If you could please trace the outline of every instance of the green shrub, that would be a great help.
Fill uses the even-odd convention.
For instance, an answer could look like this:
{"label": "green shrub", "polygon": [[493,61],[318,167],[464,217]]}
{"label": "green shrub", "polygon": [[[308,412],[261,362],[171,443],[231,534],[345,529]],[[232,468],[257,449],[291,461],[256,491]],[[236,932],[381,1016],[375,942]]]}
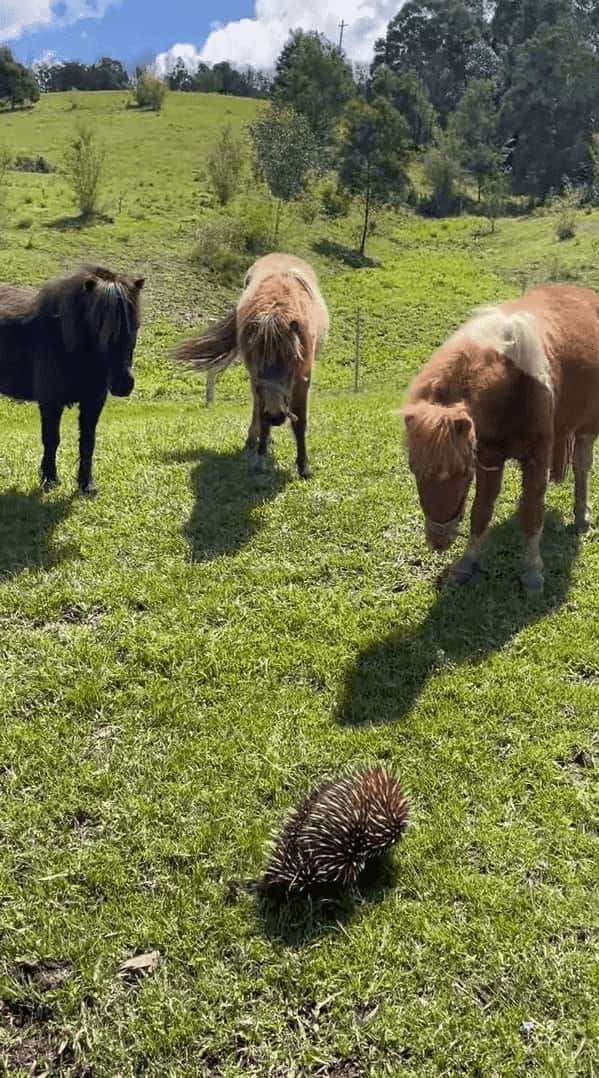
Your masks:
{"label": "green shrub", "polygon": [[325,184],[322,189],[321,200],[322,211],[325,216],[332,219],[345,217],[349,212],[351,204],[351,196],[331,180]]}
{"label": "green shrub", "polygon": [[64,157],[64,171],[82,216],[89,216],[96,211],[104,164],[104,149],[91,128],[81,123],[76,129],[74,134],[66,149]]}
{"label": "green shrub", "polygon": [[156,76],[147,70],[139,78],[136,85],[135,94],[135,99],[139,108],[146,109],[153,111],[160,111],[162,107],[166,93],[166,86],[164,82]]}
{"label": "green shrub", "polygon": [[560,242],[575,237],[577,225],[576,212],[580,207],[581,201],[581,194],[566,180],[562,193],[553,198],[551,204],[552,211],[558,215],[555,230],[556,237]]}
{"label": "green shrub", "polygon": [[15,158],[12,166],[14,170],[32,173],[41,173],[45,174],[54,172],[54,166],[42,155],[31,156],[24,154],[18,154]]}
{"label": "green shrub", "polygon": [[245,199],[238,202],[234,212],[214,214],[205,220],[198,229],[193,254],[195,260],[225,283],[237,282],[252,260],[269,249],[272,229],[272,215],[269,205],[255,200]]}
{"label": "green shrub", "polygon": [[212,150],[207,162],[207,169],[214,192],[218,202],[222,205],[228,204],[237,192],[241,181],[245,158],[244,146],[241,140],[232,134],[230,126],[226,125],[223,129],[219,138]]}

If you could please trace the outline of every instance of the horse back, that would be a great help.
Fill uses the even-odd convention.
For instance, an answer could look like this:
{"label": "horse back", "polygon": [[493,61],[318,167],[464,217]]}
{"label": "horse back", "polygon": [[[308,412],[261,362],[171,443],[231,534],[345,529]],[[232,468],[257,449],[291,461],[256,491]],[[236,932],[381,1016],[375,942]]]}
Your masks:
{"label": "horse back", "polygon": [[528,296],[528,308],[538,319],[542,332],[555,386],[555,431],[599,433],[599,296],[593,290],[567,285],[547,285],[533,291]]}

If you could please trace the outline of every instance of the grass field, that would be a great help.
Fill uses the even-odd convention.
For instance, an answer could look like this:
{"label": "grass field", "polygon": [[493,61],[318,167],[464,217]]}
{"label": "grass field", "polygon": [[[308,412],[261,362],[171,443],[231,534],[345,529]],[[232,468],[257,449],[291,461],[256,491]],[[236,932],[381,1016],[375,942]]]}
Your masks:
{"label": "grass field", "polygon": [[[358,221],[285,220],[284,244],[316,262],[334,326],[316,375],[309,438],[315,477],[306,485],[295,478],[289,432],[276,434],[276,469],[251,481],[240,451],[249,414],[240,370],[219,381],[215,406],[204,407],[202,381],[171,370],[165,357],[173,342],[203,315],[219,312],[232,296],[189,260],[195,228],[204,210],[202,156],[224,116],[241,126],[258,106],[251,102],[172,94],[159,117],[126,110],[121,94],[45,98],[32,113],[0,117],[0,136],[17,152],[43,152],[56,162],[73,119],[86,112],[107,139],[109,178],[102,221],[81,229],[61,177],[11,174],[0,254],[0,279],[35,282],[88,256],[148,276],[148,291],[133,400],[111,403],[100,421],[96,465],[100,493],[94,501],[74,497],[75,415],[65,418],[60,458],[63,486],[47,497],[35,488],[40,433],[34,408],[1,402],[0,515],[0,1070],[12,1075],[133,1076],[257,1075],[356,1078],[367,1075],[586,1076],[597,1074],[597,824],[596,767],[599,666],[596,638],[599,559],[596,531],[578,542],[571,525],[571,483],[551,490],[545,542],[546,588],[544,598],[526,601],[515,583],[521,551],[513,516],[519,477],[509,469],[480,584],[439,594],[434,583],[444,563],[427,552],[395,408],[412,371],[476,303],[517,292],[520,272],[530,281],[559,274],[598,286],[599,214],[581,215],[576,239],[558,245],[549,216],[503,221],[494,237],[474,218],[440,222],[384,217],[370,243],[371,267],[347,266]],[[242,886],[264,869],[267,838],[314,782],[345,765],[378,762],[399,772],[411,800],[411,826],[386,872],[369,888],[338,903],[268,907]],[[353,316],[358,305],[364,316],[363,391],[352,395]],[[119,977],[119,965],[133,955],[155,951],[160,959],[148,976]]]}

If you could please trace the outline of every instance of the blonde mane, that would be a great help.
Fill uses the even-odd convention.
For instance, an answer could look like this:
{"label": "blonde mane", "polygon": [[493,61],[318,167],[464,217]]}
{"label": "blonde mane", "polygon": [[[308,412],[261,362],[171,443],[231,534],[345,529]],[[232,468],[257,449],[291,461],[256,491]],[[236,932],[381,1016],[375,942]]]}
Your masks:
{"label": "blonde mane", "polygon": [[538,381],[552,396],[554,391],[550,367],[537,321],[533,313],[521,311],[511,312],[498,305],[491,305],[478,308],[473,312],[472,318],[461,327],[455,335],[454,339],[467,337],[483,347],[491,347],[510,361],[524,373]]}
{"label": "blonde mane", "polygon": [[466,471],[473,467],[475,448],[475,435],[473,423],[463,405],[457,404],[449,407],[424,401],[409,405],[401,411],[406,423],[411,468],[418,477],[425,478],[435,476],[440,478]]}

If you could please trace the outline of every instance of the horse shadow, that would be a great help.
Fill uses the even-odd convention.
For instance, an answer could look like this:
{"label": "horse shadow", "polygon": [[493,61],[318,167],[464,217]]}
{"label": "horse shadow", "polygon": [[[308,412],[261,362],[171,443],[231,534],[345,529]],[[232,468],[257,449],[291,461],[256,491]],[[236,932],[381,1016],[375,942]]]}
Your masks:
{"label": "horse shadow", "polygon": [[66,516],[75,496],[50,499],[40,491],[20,492],[14,489],[0,494],[0,582],[16,575],[28,568],[51,568],[72,555],[71,546],[55,546],[51,540],[53,531]]}
{"label": "horse shadow", "polygon": [[276,497],[290,479],[289,473],[274,466],[261,475],[252,475],[249,471],[247,454],[243,449],[227,452],[193,449],[169,454],[165,459],[170,463],[196,463],[190,473],[190,483],[195,499],[192,511],[183,533],[189,545],[193,563],[204,563],[224,554],[233,554],[243,547],[262,526],[254,511]]}
{"label": "horse shadow", "polygon": [[490,566],[483,579],[461,587],[446,587],[416,630],[407,633],[400,628],[381,641],[367,647],[346,674],[336,713],[337,721],[344,725],[378,724],[398,721],[408,713],[431,677],[451,664],[477,663],[503,646],[524,627],[541,619],[562,605],[568,594],[572,567],[580,542],[573,526],[565,526],[555,514],[546,515],[542,550],[545,566],[545,592],[540,596],[531,598],[524,593],[518,579],[522,556],[521,539],[513,521],[508,521],[493,530],[485,548],[484,563]]}

